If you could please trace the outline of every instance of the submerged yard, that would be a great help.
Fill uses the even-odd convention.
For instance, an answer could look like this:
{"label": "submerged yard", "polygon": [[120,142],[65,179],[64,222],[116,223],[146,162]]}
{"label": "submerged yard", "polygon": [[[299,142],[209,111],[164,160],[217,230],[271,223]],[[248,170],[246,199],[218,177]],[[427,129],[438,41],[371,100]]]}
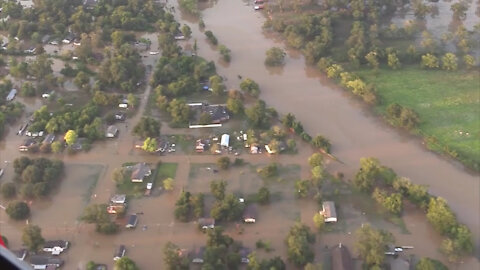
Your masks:
{"label": "submerged yard", "polygon": [[480,161],[480,85],[479,74],[477,70],[468,72],[463,71],[424,70],[417,67],[406,67],[399,70],[380,69],[376,72],[372,70],[361,70],[356,72],[369,82],[374,83],[381,101],[377,108],[379,112],[384,113],[387,106],[392,103],[396,102],[403,106],[409,107],[419,114],[421,122],[416,132],[428,138],[428,146],[435,151],[443,151],[459,159],[471,167],[478,168]]}

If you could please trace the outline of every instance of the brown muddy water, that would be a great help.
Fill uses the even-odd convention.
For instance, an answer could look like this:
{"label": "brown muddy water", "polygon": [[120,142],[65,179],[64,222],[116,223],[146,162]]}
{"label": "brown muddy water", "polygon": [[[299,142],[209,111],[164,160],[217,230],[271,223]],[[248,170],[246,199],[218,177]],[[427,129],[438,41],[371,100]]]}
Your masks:
{"label": "brown muddy water", "polygon": [[[163,269],[161,249],[168,240],[184,248],[204,245],[206,236],[198,231],[194,223],[179,223],[174,220],[173,207],[182,186],[194,193],[208,191],[209,180],[223,178],[229,182],[229,191],[249,195],[266,183],[272,191],[274,204],[260,207],[258,223],[251,226],[241,226],[245,229],[240,236],[234,224],[227,227],[227,232],[252,249],[258,239],[269,240],[275,250],[270,253],[260,252],[261,257],[286,256],[284,238],[290,226],[298,219],[313,227],[312,216],[319,207],[312,201],[295,200],[293,192],[293,181],[299,177],[305,178],[310,176],[306,161],[312,152],[308,146],[298,143],[299,155],[284,155],[276,157],[241,155],[250,164],[268,164],[271,160],[284,164],[301,164],[301,170],[294,169],[284,182],[273,181],[264,183],[248,166],[215,175],[207,171],[205,163],[215,163],[217,156],[207,155],[186,155],[179,153],[162,157],[141,154],[133,149],[134,137],[129,133],[142,114],[138,113],[125,125],[121,124],[119,138],[96,143],[90,152],[71,156],[67,155],[49,156],[63,159],[66,164],[66,175],[58,191],[49,202],[33,202],[33,215],[30,221],[43,227],[45,239],[64,238],[73,242],[71,249],[60,256],[66,260],[65,269],[83,269],[89,260],[113,266],[112,256],[116,246],[123,244],[127,246],[127,255],[134,259],[142,269]],[[332,140],[333,152],[343,163],[327,162],[330,172],[342,171],[348,180],[357,169],[359,157],[376,156],[384,164],[393,168],[401,175],[410,177],[414,182],[429,185],[432,193],[446,198],[461,220],[472,229],[478,247],[480,206],[478,176],[468,174],[460,165],[446,160],[424,149],[419,140],[401,135],[370,114],[368,108],[333,85],[314,70],[306,67],[302,55],[290,53],[284,68],[267,70],[263,64],[265,51],[272,46],[284,45],[265,36],[260,29],[265,18],[243,2],[222,0],[203,11],[203,17],[208,29],[213,31],[221,43],[232,49],[232,61],[230,65],[217,65],[219,73],[226,78],[228,88],[238,88],[238,75],[252,78],[261,85],[263,99],[281,113],[293,112],[311,135],[322,134]],[[91,203],[105,203],[116,190],[112,178],[113,170],[130,161],[156,163],[160,160],[178,163],[175,188],[172,192],[130,201],[128,213],[143,212],[139,217],[139,226],[133,230],[122,229],[120,234],[113,236],[102,236],[95,232],[94,227],[76,222],[89,198]],[[419,210],[406,211],[403,220],[409,233],[405,234],[399,227],[384,221],[374,221],[363,213],[369,210],[360,208],[353,203],[339,200],[339,215],[343,220],[336,229],[319,237],[315,245],[316,261],[321,261],[326,245],[332,246],[341,242],[353,249],[353,233],[362,223],[370,222],[395,234],[398,244],[416,246],[412,253],[445,261],[437,249],[441,241]],[[12,161],[20,155],[17,148],[25,137],[16,136],[19,120],[0,142],[0,167],[8,168],[1,181],[8,181],[14,176]],[[13,248],[21,246],[20,235],[24,222],[12,222],[0,211],[0,232],[9,238]],[[200,55],[218,63],[219,54],[208,45],[203,34],[189,18],[183,18],[191,27],[198,42]],[[461,269],[478,269],[478,259],[468,259],[464,264],[450,267]],[[151,56],[145,51],[142,58],[146,65],[153,65],[160,55]],[[151,89],[147,86],[138,110],[143,113]],[[153,41],[151,51],[158,48],[155,35],[144,34]],[[196,131],[164,129],[177,133],[192,134]],[[31,107],[38,107],[42,102],[30,100]],[[193,44],[193,40],[180,42],[181,45]],[[0,204],[5,205],[6,201],[0,199]],[[93,186],[97,174],[98,182]]]}
{"label": "brown muddy water", "polygon": [[[285,66],[278,72],[273,72],[264,66],[265,51],[272,46],[285,47],[282,43],[267,38],[261,29],[265,18],[244,1],[218,1],[213,7],[202,11],[202,17],[206,25],[206,30],[211,30],[220,42],[232,50],[232,61],[227,69],[217,64],[218,73],[227,78],[228,88],[238,88],[239,80],[238,75],[251,78],[258,82],[262,90],[261,98],[282,113],[293,112],[311,135],[322,134],[331,139],[333,147],[332,153],[344,163],[333,163],[329,165],[330,171],[343,171],[350,179],[358,168],[358,162],[361,157],[377,157],[385,165],[393,168],[398,174],[409,178],[416,183],[427,185],[431,193],[446,198],[460,221],[468,225],[473,233],[476,246],[480,245],[480,184],[478,175],[469,173],[459,164],[426,150],[419,139],[401,134],[396,130],[388,126],[370,112],[369,108],[342,90],[331,84],[321,75],[306,67],[302,56],[287,57]],[[194,31],[193,38],[199,43],[199,55],[215,61],[219,58],[218,52],[211,49],[205,40],[205,36],[199,31],[195,21],[188,17],[177,14],[177,18],[190,25]],[[460,268],[471,269],[480,267],[478,258],[469,261]]]}

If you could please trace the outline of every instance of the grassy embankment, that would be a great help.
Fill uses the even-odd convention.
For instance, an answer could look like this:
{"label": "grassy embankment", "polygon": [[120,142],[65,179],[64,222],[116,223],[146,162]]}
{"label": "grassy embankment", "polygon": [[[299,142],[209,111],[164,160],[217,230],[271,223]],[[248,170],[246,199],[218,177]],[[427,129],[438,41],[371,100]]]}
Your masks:
{"label": "grassy embankment", "polygon": [[381,100],[380,104],[374,109],[383,115],[387,106],[394,102],[412,109],[419,114],[421,123],[413,132],[425,137],[429,149],[447,154],[459,160],[469,167],[480,171],[480,83],[478,70],[468,72],[461,71],[424,70],[417,67],[405,67],[398,70],[380,69],[376,72],[369,69],[356,70],[355,72],[369,82],[375,84],[377,93]]}

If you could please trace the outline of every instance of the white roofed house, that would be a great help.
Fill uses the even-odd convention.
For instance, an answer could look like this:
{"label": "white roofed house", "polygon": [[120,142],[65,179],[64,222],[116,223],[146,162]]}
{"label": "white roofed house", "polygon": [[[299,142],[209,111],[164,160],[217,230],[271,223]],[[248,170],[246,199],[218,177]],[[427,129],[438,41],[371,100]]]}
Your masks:
{"label": "white roofed house", "polygon": [[134,166],[133,169],[131,176],[131,181],[134,182],[142,183],[146,177],[150,176],[151,175],[151,171],[150,166],[143,162],[141,163],[139,163]]}
{"label": "white roofed house", "polygon": [[337,222],[337,216],[335,207],[335,203],[332,201],[324,201],[322,205],[322,209],[320,212],[320,214],[324,216],[325,220],[326,223]]}
{"label": "white roofed house", "polygon": [[43,251],[48,252],[49,252],[53,255],[59,255],[69,247],[69,242],[64,240],[56,240],[54,241],[46,241],[43,247]]}

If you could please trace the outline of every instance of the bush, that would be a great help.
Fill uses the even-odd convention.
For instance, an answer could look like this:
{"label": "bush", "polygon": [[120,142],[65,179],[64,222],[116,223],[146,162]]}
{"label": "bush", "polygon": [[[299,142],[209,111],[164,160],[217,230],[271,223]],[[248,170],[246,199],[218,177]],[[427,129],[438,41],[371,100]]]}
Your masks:
{"label": "bush", "polygon": [[276,47],[272,47],[266,51],[266,54],[265,65],[270,66],[279,66],[284,64],[284,62],[286,54],[281,48]]}
{"label": "bush", "polygon": [[9,203],[6,209],[6,213],[10,216],[10,218],[17,220],[22,220],[27,218],[30,214],[30,209],[28,205],[24,202],[16,201],[17,202],[13,202]]}
{"label": "bush", "polygon": [[278,175],[278,167],[276,163],[272,163],[266,166],[267,167],[257,169],[257,173],[263,178],[270,178],[274,177]]}
{"label": "bush", "polygon": [[205,32],[205,34],[209,42],[213,45],[218,45],[218,41],[217,39],[212,32],[212,31],[209,30]]}
{"label": "bush", "polygon": [[217,165],[220,169],[225,170],[229,168],[231,162],[229,157],[221,157],[217,159]]}
{"label": "bush", "polygon": [[224,45],[220,45],[218,48],[223,60],[228,63],[231,61],[231,54],[230,56],[231,50],[229,49]]}
{"label": "bush", "polygon": [[15,184],[10,182],[11,183],[6,183],[2,184],[0,191],[3,197],[7,199],[13,198],[16,194],[16,189]]}
{"label": "bush", "polygon": [[263,204],[268,204],[270,201],[270,192],[268,188],[266,187],[261,187],[258,191],[256,197],[258,203]]}

